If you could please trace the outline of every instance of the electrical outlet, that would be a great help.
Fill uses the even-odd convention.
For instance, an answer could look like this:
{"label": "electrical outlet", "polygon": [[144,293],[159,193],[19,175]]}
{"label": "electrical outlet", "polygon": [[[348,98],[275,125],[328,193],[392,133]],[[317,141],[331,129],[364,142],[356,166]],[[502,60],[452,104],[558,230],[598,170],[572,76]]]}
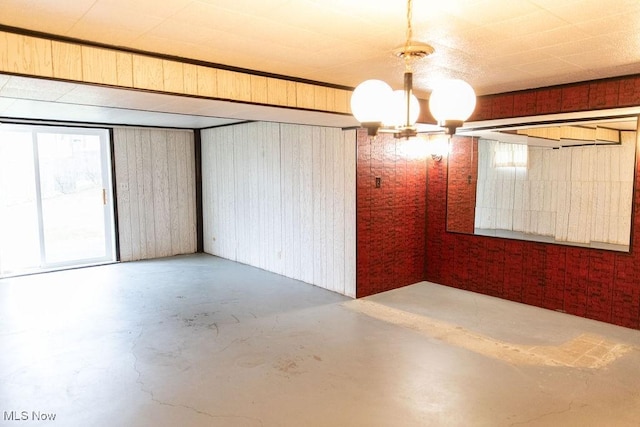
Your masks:
{"label": "electrical outlet", "polygon": [[381,188],[381,178],[379,177],[375,177],[375,188]]}

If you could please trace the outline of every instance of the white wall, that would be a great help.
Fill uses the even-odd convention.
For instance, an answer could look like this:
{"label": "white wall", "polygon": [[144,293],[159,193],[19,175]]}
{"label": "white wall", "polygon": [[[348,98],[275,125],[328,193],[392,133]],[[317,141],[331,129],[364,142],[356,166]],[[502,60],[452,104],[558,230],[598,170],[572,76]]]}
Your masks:
{"label": "white wall", "polygon": [[356,131],[342,131],[342,129],[259,122],[212,129],[202,131],[202,144],[204,243],[205,252],[251,265],[303,281],[350,296],[355,296],[356,230],[355,199]]}
{"label": "white wall", "polygon": [[116,173],[116,187],[121,261],[126,261],[155,258],[196,252],[196,228],[194,139],[192,131],[157,129],[125,128],[114,128],[114,157]]}

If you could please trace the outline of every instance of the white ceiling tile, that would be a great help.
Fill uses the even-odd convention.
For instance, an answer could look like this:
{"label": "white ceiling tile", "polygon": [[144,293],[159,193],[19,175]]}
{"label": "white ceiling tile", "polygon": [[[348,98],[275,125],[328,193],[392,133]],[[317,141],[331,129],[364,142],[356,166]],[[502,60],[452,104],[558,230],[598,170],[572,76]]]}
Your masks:
{"label": "white ceiling tile", "polygon": [[[612,58],[611,62],[615,63],[619,61],[631,61],[640,63],[640,31],[633,30],[629,31],[622,31],[604,35],[611,45],[616,47],[615,49],[607,48],[605,49],[607,53],[612,53],[609,51],[613,50],[613,52],[618,59],[614,60]],[[594,69],[598,68],[598,65],[594,65]]]}
{"label": "white ceiling tile", "polygon": [[[59,98],[59,101],[68,104],[79,104],[97,106],[125,106],[129,102],[139,99],[144,99],[145,95],[144,92],[138,93],[122,89],[118,89],[99,86],[87,85],[83,85],[79,84],[71,91]],[[132,108],[135,108],[134,105],[128,105]]]}
{"label": "white ceiling tile", "polygon": [[192,3],[192,0],[174,0],[168,1],[146,0],[97,0],[91,9],[91,13],[109,13],[109,11],[122,11],[123,14],[146,15],[151,15],[157,17],[169,18]]}
{"label": "white ceiling tile", "polygon": [[329,5],[324,2],[306,1],[296,1],[275,9],[261,16],[275,24],[286,25],[336,38],[344,38],[356,42],[376,37],[380,30],[396,29],[399,35],[404,37],[406,25],[404,5],[397,5],[393,8],[393,2],[387,2],[387,10],[391,11],[385,14],[384,9],[375,8],[374,4],[360,1],[343,2],[341,7]]}
{"label": "white ceiling tile", "polygon": [[211,4],[197,1],[194,1],[184,8],[178,11],[172,16],[171,20],[184,24],[214,28],[222,31],[235,28],[243,28],[243,32],[248,31],[252,31],[252,29],[244,27],[243,23],[248,17],[259,16],[234,10],[230,10],[220,7],[215,1]]}
{"label": "white ceiling tile", "polygon": [[570,23],[579,23],[614,15],[636,11],[640,8],[640,2],[633,0],[617,0],[613,1],[593,0],[530,0],[534,3],[560,17]]}
{"label": "white ceiling tile", "polygon": [[[593,69],[597,67],[601,67],[602,63],[618,63],[617,67],[626,66],[634,72],[632,73],[640,73],[640,60],[638,60],[638,51],[630,52],[609,48],[593,49],[587,53],[583,53],[563,56],[562,59],[567,62],[571,63],[586,69]],[[612,67],[608,70],[615,69],[615,67]],[[628,71],[624,74],[630,74]]]}
{"label": "white ceiling tile", "polygon": [[[136,38],[157,26],[163,22],[163,18],[149,14],[140,13],[133,9],[110,9],[106,3],[97,3],[68,31],[67,35],[85,40],[100,41],[108,40],[112,44],[134,47],[133,44]],[[110,25],[103,25],[107,21]]]}
{"label": "white ceiling tile", "polygon": [[7,113],[11,111],[12,104],[13,105],[16,101],[16,99],[12,98],[7,98],[0,96],[0,115],[4,117]]}
{"label": "white ceiling tile", "polygon": [[258,1],[254,0],[198,0],[198,2],[206,4],[215,5],[216,8],[241,12],[249,14],[255,14],[260,15],[283,5],[290,3],[294,3],[300,0],[262,0]]}
{"label": "white ceiling tile", "polygon": [[553,29],[536,33],[532,33],[512,39],[514,43],[528,50],[533,49],[543,49],[547,54],[554,55],[558,55],[562,45],[566,49],[571,49],[573,45],[567,44],[575,41],[584,40],[592,37],[591,36],[572,25],[564,25]]}
{"label": "white ceiling tile", "polygon": [[513,67],[514,69],[528,73],[531,75],[540,76],[551,76],[555,74],[560,74],[573,73],[581,70],[580,66],[555,58],[533,62]]}
{"label": "white ceiling tile", "polygon": [[0,74],[0,91],[6,83],[10,80],[10,76],[6,75]]}
{"label": "white ceiling tile", "polygon": [[76,0],[72,1],[46,0],[3,0],[0,4],[0,16],[3,24],[61,35],[65,35],[68,30],[91,8],[96,0]]}
{"label": "white ceiling tile", "polygon": [[[533,76],[528,72],[509,67],[503,67],[491,71],[490,75],[484,74],[479,77],[479,83],[477,93],[482,94],[489,94],[507,92],[522,89],[527,89],[527,86],[522,82],[530,82]],[[499,78],[499,83],[492,83],[498,80],[493,77],[497,75]]]}
{"label": "white ceiling tile", "polygon": [[[414,26],[414,39],[429,44],[439,44],[458,49],[465,49],[472,34],[482,34],[486,31],[481,26],[462,20],[454,16],[448,16],[444,19],[434,19],[426,23],[416,22]],[[404,33],[396,31],[404,38]]]}
{"label": "white ceiling tile", "polygon": [[494,70],[497,74],[507,63],[510,66],[522,65],[534,62],[539,62],[556,58],[545,51],[545,49],[532,49],[530,50],[522,50],[519,52],[494,57],[489,60],[486,69]]}
{"label": "white ceiling tile", "polygon": [[72,90],[76,85],[64,82],[57,82],[41,79],[32,79],[15,76],[9,78],[0,91],[0,96],[15,98],[25,98],[29,99],[53,101],[57,100],[65,94]]}
{"label": "white ceiling tile", "polygon": [[[139,40],[147,40],[151,38],[155,38],[165,40],[169,42],[173,41],[189,43],[194,46],[209,47],[217,40],[217,44],[221,44],[228,34],[213,26],[205,26],[193,23],[190,24],[184,21],[171,21],[165,23],[150,30],[141,36]],[[183,56],[193,56],[192,51],[186,51]],[[152,44],[151,48],[156,48]]]}
{"label": "white ceiling tile", "polygon": [[501,21],[511,19],[515,17],[526,15],[539,11],[540,7],[526,0],[510,1],[488,0],[483,0],[467,4],[458,9],[458,16],[466,21],[478,23],[480,25],[487,25],[493,23],[497,24]]}
{"label": "white ceiling tile", "polygon": [[546,11],[539,10],[532,13],[504,20],[484,26],[486,28],[503,37],[508,38],[518,37],[552,30],[556,28],[566,26],[568,23],[564,20]]}
{"label": "white ceiling tile", "polygon": [[[619,32],[620,31],[634,31],[640,34],[640,7],[635,11],[628,11],[624,13],[603,16],[575,23],[575,27],[586,33],[592,35],[606,35]],[[640,1],[638,3],[640,6]]]}
{"label": "white ceiling tile", "polygon": [[568,55],[578,54],[589,55],[594,51],[598,51],[604,49],[615,49],[615,46],[609,44],[609,40],[604,36],[598,36],[596,37],[590,37],[569,39],[557,44],[545,47],[545,52],[552,55],[562,58]]}

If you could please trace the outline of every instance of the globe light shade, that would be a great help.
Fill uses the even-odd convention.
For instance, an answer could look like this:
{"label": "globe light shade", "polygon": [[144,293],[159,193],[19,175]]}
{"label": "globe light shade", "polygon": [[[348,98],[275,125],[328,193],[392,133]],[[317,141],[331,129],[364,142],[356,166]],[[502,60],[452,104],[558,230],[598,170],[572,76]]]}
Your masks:
{"label": "globe light shade", "polygon": [[465,122],[473,112],[476,104],[476,98],[474,90],[466,81],[456,79],[442,81],[433,91],[429,99],[429,108],[434,118],[440,123],[451,121]]}
{"label": "globe light shade", "polygon": [[410,95],[409,116],[409,121],[407,124],[407,115],[406,110],[407,106],[406,97],[406,91],[402,90],[395,90],[391,96],[390,107],[387,118],[383,121],[386,126],[400,127],[408,125],[413,126],[418,119],[420,112],[420,105],[418,99],[412,94]]}
{"label": "globe light shade", "polygon": [[351,98],[351,109],[354,116],[360,123],[367,123],[384,122],[389,110],[391,96],[393,91],[388,84],[380,80],[373,79],[364,81],[357,86],[353,92]]}

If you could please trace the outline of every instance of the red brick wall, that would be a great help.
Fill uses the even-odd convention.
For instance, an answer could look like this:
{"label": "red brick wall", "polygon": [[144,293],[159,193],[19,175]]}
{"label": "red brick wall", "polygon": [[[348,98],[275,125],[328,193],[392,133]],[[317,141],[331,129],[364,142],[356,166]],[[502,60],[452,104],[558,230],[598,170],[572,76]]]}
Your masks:
{"label": "red brick wall", "polygon": [[[357,136],[358,149],[357,172],[357,296],[361,297],[415,283],[424,279],[425,246],[426,178],[426,161],[422,159],[411,159],[402,153],[401,145],[405,140],[398,140],[387,134],[382,134],[371,140],[364,130],[359,130]],[[376,177],[380,178],[380,188],[375,187]]]}
{"label": "red brick wall", "polygon": [[451,151],[448,157],[448,165],[449,169],[448,176],[447,199],[447,230],[451,230],[466,233],[473,233],[474,230],[478,165],[477,138],[454,136],[451,142]]}
{"label": "red brick wall", "polygon": [[473,121],[557,113],[583,111],[640,105],[640,76],[635,75],[588,82],[582,82],[563,86],[551,87],[479,97],[475,111],[469,120]]}
{"label": "red brick wall", "polygon": [[[446,232],[446,164],[429,164],[427,182],[427,215],[425,280],[487,294],[633,328],[640,329],[640,174],[636,173],[632,230],[632,252],[628,254],[591,249],[476,236]],[[640,75],[607,80],[483,97],[478,100],[478,107],[472,120],[480,120],[528,115],[587,110],[640,105]]]}

